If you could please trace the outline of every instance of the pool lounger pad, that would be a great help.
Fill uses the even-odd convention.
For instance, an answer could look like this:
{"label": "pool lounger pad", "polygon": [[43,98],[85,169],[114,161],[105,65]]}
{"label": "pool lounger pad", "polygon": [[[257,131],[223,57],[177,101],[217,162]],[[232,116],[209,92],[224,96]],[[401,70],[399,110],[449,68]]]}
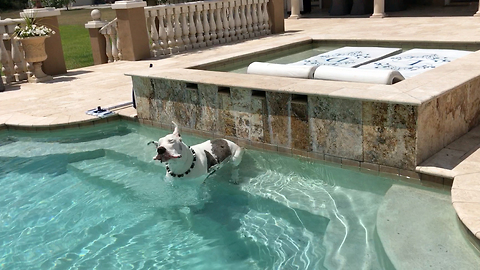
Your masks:
{"label": "pool lounger pad", "polygon": [[253,62],[248,66],[247,70],[247,74],[253,74],[264,75],[285,77],[309,79],[313,78],[314,71],[318,67],[312,66],[288,65],[282,64],[278,64],[258,62]]}
{"label": "pool lounger pad", "polygon": [[349,68],[330,66],[321,66],[316,69],[314,75],[314,79],[355,82],[368,83],[381,84],[390,85],[405,79],[398,71],[388,70],[369,70],[365,69]]}
{"label": "pool lounger pad", "polygon": [[291,64],[293,65],[321,66],[325,65],[329,66],[350,67],[356,67],[402,52],[400,48],[369,47],[351,47],[347,46],[337,49],[311,57]]}
{"label": "pool lounger pad", "polygon": [[395,70],[400,72],[405,78],[409,78],[427,71],[447,63],[471,53],[470,51],[443,49],[412,49],[396,55],[364,65],[359,67],[359,69],[382,70]]}
{"label": "pool lounger pad", "polygon": [[247,67],[247,74],[253,74],[274,76],[311,79],[315,71],[318,66],[325,66],[354,67],[377,60],[381,58],[386,57],[401,51],[401,49],[397,48],[367,47],[342,47],[310,58],[289,64],[278,64],[258,62],[254,62]]}

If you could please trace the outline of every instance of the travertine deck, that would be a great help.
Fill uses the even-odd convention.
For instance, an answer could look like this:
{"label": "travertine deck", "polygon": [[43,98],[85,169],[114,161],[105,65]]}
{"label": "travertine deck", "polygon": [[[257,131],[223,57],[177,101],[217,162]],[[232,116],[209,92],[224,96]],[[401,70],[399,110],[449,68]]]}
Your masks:
{"label": "travertine deck", "polygon": [[451,197],[453,205],[459,217],[462,221],[476,237],[480,239],[480,126],[479,126],[449,145],[427,160],[417,167],[417,171],[427,174],[454,179],[451,191]]}
{"label": "travertine deck", "polygon": [[[261,48],[266,44],[276,43],[277,37],[271,36],[266,38],[202,50],[161,60],[150,60],[134,62],[121,62],[72,70],[62,76],[56,76],[52,82],[40,84],[16,84],[7,86],[7,91],[0,93],[0,125],[14,126],[31,129],[45,129],[71,124],[76,125],[94,122],[99,120],[84,113],[88,110],[99,106],[106,107],[130,101],[132,84],[129,77],[122,75],[128,72],[144,70],[148,72],[149,64],[153,63],[153,69],[161,66],[180,68],[188,63],[205,61],[218,54],[234,56],[243,50],[250,50],[254,47]],[[480,42],[480,18],[471,16],[451,17],[417,17],[419,13],[413,13],[411,18],[408,12],[400,13],[406,17],[389,17],[382,19],[356,18],[309,18],[298,20],[286,20],[286,33],[279,38],[301,39],[307,37],[315,39],[346,40],[364,40],[421,41],[428,47],[432,41],[459,42]],[[480,238],[480,152],[477,150],[480,142],[480,129],[475,129],[461,140],[450,145],[428,160],[418,168],[419,171],[447,178],[455,178],[452,190],[452,201],[459,216],[473,234]],[[116,111],[122,115],[133,117],[137,112],[130,107]],[[471,14],[477,11],[474,7]]]}

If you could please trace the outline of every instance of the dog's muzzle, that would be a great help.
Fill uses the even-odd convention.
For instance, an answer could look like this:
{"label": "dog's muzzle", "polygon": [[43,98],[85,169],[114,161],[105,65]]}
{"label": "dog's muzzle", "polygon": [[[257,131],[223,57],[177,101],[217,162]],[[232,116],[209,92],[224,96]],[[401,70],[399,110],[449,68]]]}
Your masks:
{"label": "dog's muzzle", "polygon": [[167,152],[166,148],[161,146],[157,148],[157,155],[152,159],[157,160],[158,160],[162,162],[167,162],[171,159],[180,158],[183,156],[181,155],[171,155],[171,154]]}

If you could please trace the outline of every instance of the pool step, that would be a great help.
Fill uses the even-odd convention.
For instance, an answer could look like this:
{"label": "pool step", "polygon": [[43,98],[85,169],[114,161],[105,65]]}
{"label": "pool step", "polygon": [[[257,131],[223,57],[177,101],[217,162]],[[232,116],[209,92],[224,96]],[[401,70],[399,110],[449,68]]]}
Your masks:
{"label": "pool step", "polygon": [[143,179],[160,178],[165,174],[165,170],[161,167],[150,164],[114,151],[106,150],[105,155],[91,159],[84,159],[69,163],[68,166],[69,170],[78,174],[82,174],[82,178],[84,177],[99,185],[108,185],[112,186],[119,185],[124,188],[139,184],[137,183]]}
{"label": "pool step", "polygon": [[386,194],[377,214],[377,230],[379,238],[390,260],[396,269],[477,269],[480,264],[480,256],[464,236],[448,195],[406,186],[393,185]]}

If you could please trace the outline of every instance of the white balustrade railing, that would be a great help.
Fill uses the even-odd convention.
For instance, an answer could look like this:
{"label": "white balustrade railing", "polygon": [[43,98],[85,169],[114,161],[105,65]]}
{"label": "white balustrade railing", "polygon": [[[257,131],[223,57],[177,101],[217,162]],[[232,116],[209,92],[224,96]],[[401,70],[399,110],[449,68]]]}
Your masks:
{"label": "white balustrade railing", "polygon": [[219,0],[217,1],[203,1],[183,3],[171,5],[160,5],[145,8],[147,27],[150,36],[151,50],[154,57],[158,56],[175,53],[187,50],[251,38],[270,34],[269,17],[267,10],[267,4],[269,0]]}
{"label": "white balustrade railing", "polygon": [[26,81],[31,74],[33,67],[25,61],[25,55],[20,41],[13,38],[15,26],[20,25],[25,22],[23,19],[5,19],[0,21],[0,62],[2,67],[3,79],[7,85],[13,82],[17,82]]}
{"label": "white balustrade railing", "polygon": [[117,18],[115,18],[100,29],[99,32],[105,37],[106,43],[106,54],[108,59],[108,63],[116,61],[121,60],[121,53],[120,40],[118,34],[118,29]]}

